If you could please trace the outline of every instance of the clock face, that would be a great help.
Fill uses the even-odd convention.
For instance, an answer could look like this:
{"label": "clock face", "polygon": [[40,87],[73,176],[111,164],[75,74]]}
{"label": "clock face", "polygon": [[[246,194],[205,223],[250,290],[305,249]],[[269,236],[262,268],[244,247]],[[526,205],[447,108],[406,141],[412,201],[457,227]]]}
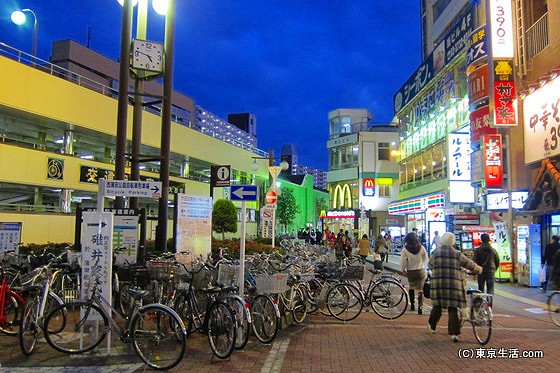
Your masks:
{"label": "clock face", "polygon": [[163,72],[163,46],[162,44],[144,40],[136,39],[133,41],[132,56],[132,68],[150,71],[159,72]]}

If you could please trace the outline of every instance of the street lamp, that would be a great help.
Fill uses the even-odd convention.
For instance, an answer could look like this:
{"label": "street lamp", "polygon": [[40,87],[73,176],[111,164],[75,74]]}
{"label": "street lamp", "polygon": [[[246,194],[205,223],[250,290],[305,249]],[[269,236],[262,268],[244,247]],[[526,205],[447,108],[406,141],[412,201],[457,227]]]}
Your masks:
{"label": "street lamp", "polygon": [[11,18],[12,22],[19,26],[25,24],[27,18],[25,14],[27,12],[32,14],[34,18],[34,26],[32,50],[33,64],[35,63],[35,59],[37,52],[37,44],[38,26],[38,22],[36,14],[30,9],[26,8],[26,9],[17,10],[11,13]]}

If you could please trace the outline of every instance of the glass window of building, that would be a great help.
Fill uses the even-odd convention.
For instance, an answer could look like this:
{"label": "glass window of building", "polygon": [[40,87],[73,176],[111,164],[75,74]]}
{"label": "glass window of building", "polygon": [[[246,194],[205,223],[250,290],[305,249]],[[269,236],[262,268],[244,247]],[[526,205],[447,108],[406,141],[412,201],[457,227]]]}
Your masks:
{"label": "glass window of building", "polygon": [[378,145],[378,160],[390,160],[390,143],[380,142]]}
{"label": "glass window of building", "polygon": [[378,188],[379,197],[391,197],[390,188],[390,186],[388,185],[379,185]]}

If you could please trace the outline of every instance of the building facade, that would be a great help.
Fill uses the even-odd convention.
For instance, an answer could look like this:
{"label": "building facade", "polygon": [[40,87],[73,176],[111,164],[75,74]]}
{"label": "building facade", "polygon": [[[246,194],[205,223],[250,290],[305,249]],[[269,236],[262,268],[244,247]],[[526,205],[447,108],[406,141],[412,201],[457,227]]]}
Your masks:
{"label": "building facade", "polygon": [[558,51],[560,42],[558,25],[547,20],[559,17],[560,5],[549,1],[502,0],[470,1],[426,1],[422,2],[423,45],[424,61],[394,96],[396,119],[400,124],[400,142],[399,157],[401,186],[398,200],[390,203],[391,214],[407,216],[407,229],[417,228],[429,244],[435,230],[444,230],[456,232],[459,248],[469,255],[480,242],[480,233],[489,233],[501,256],[502,263],[496,274],[498,278],[534,285],[542,248],[552,234],[559,233],[555,223],[558,207],[553,197],[557,192],[554,177],[557,164],[555,149],[555,127],[560,121],[556,111],[558,95],[553,93],[559,61],[554,56]]}
{"label": "building facade", "polygon": [[391,155],[391,151],[396,149],[398,141],[398,128],[392,124],[376,125],[371,121],[372,115],[367,109],[338,109],[329,112],[329,139],[327,146],[329,153],[329,168],[327,178],[330,201],[329,208],[325,215],[328,229],[337,232],[341,229],[360,235],[365,233],[372,237],[382,232],[390,232],[394,236],[400,236],[403,220],[399,217],[390,217],[387,212],[389,202],[398,195],[398,165]]}

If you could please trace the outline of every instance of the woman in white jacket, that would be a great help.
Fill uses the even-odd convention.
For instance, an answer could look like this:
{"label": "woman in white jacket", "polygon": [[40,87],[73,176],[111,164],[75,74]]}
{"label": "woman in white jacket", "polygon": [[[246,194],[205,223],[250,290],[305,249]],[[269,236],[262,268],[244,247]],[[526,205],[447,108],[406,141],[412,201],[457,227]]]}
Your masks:
{"label": "woman in white jacket", "polygon": [[402,272],[406,274],[408,280],[409,286],[408,292],[412,311],[415,311],[415,302],[414,291],[418,291],[418,314],[422,315],[423,295],[423,288],[426,277],[426,266],[429,260],[426,249],[420,242],[417,235],[412,232],[405,235],[405,244],[401,254],[401,259],[400,263]]}

